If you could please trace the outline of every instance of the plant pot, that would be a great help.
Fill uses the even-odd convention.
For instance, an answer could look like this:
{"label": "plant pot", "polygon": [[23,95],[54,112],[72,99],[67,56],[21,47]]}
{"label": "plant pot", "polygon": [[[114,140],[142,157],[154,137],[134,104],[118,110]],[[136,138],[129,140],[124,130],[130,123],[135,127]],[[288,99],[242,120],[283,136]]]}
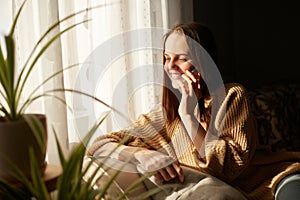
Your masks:
{"label": "plant pot", "polygon": [[[25,120],[23,119],[16,121],[5,121],[0,118],[0,177],[8,181],[13,182],[17,180],[13,177],[14,172],[12,167],[7,160],[8,159],[17,167],[29,178],[31,177],[30,172],[30,161],[29,150],[32,146],[36,161],[38,165],[38,169],[42,174],[45,169],[47,164],[45,160],[46,151],[42,151],[32,130]],[[37,114],[33,114],[37,117],[43,126],[44,130],[45,138],[45,144],[47,144],[47,124],[45,115]],[[47,145],[43,148],[47,149]],[[31,113],[27,115],[32,115]]]}

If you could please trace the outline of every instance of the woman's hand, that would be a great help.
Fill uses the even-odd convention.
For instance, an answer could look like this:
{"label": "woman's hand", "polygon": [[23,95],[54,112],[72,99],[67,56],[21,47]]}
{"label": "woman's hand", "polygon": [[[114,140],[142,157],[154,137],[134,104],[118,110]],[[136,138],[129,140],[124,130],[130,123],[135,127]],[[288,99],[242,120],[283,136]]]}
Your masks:
{"label": "woman's hand", "polygon": [[194,115],[194,111],[197,103],[202,96],[203,95],[201,91],[200,78],[201,77],[200,73],[196,70],[195,72],[191,73],[190,71],[186,71],[186,73],[182,75],[183,79],[185,80],[183,84],[182,82],[181,89],[181,93],[182,95],[178,111],[184,126],[191,140],[195,146],[198,152],[202,157],[203,153],[203,148],[202,146],[206,133],[205,129],[202,126],[198,121]]}
{"label": "woman's hand", "polygon": [[193,73],[187,70],[186,69],[186,73],[181,76],[184,80],[180,85],[180,90],[182,95],[180,103],[178,110],[180,116],[184,118],[184,115],[189,115],[193,114],[196,105],[198,101],[202,96],[201,90],[200,79],[200,74],[196,69]]}
{"label": "woman's hand", "polygon": [[182,182],[184,181],[184,176],[181,168],[178,162],[173,160],[173,158],[167,155],[157,151],[145,149],[141,149],[143,150],[140,150],[135,153],[135,157],[141,167],[142,167],[144,172],[157,172],[153,175],[159,183],[161,183],[165,181],[169,181],[174,178],[178,177],[179,181]]}

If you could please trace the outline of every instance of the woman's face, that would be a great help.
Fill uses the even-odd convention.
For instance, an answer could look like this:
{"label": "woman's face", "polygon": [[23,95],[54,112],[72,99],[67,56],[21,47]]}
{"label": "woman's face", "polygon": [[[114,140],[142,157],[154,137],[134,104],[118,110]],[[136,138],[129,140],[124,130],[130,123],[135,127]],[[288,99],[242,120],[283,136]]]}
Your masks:
{"label": "woman's face", "polygon": [[193,66],[191,58],[190,50],[186,41],[185,36],[181,33],[174,32],[168,36],[166,40],[165,45],[165,49],[164,56],[165,58],[164,69],[166,72],[172,83],[173,88],[178,89],[179,89],[179,81],[184,81],[183,77],[182,79],[182,74],[183,74],[187,71],[185,70],[190,70],[194,67]]}

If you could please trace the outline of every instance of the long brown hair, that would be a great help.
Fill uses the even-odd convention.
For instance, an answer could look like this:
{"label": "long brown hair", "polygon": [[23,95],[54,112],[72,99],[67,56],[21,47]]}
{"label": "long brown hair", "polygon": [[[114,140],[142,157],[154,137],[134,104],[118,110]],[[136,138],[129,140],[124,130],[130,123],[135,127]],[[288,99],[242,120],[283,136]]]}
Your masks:
{"label": "long brown hair", "polygon": [[[217,65],[217,51],[216,46],[212,32],[207,28],[204,24],[196,22],[189,23],[179,24],[175,26],[168,32],[164,35],[163,46],[163,55],[164,55],[165,49],[165,43],[170,34],[174,32],[180,32],[184,34],[192,54],[192,60],[201,58],[198,54],[201,53],[195,49],[195,41],[201,45],[209,54]],[[181,96],[180,92],[172,87],[171,81],[167,75],[165,71],[163,77],[164,85],[162,99],[162,105],[165,109],[165,113],[167,124],[175,120],[175,119],[179,117],[178,111],[179,103]],[[200,113],[201,120],[208,122],[210,119],[210,111],[204,108],[204,96],[209,96],[209,92],[206,84],[202,77],[200,80],[202,96],[198,103],[199,103]],[[164,56],[163,57],[163,65],[165,64],[165,60]],[[194,67],[199,70],[199,65]],[[200,63],[197,60],[196,63]]]}

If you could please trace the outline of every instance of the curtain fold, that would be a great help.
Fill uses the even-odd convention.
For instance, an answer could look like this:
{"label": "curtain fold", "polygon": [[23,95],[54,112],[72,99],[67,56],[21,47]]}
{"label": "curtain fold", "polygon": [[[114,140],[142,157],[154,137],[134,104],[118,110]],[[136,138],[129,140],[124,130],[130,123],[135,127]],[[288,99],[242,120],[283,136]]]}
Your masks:
{"label": "curtain fold", "polygon": [[[20,17],[16,33],[16,40],[18,44],[17,55],[17,62],[20,67],[24,64],[26,57],[39,37],[55,22],[79,10],[86,10],[63,23],[53,31],[52,35],[75,23],[79,23],[87,19],[91,19],[91,21],[81,24],[61,36],[46,52],[37,64],[36,70],[30,80],[30,87],[25,89],[27,94],[44,79],[58,70],[66,69],[61,75],[54,78],[42,87],[39,92],[44,92],[52,88],[63,88],[80,90],[100,99],[124,113],[128,119],[124,119],[113,112],[110,113],[93,138],[101,134],[122,128],[142,114],[150,110],[155,104],[159,103],[161,98],[162,56],[161,52],[162,32],[157,33],[156,29],[165,31],[176,23],[192,20],[192,0],[129,0],[91,0],[77,1],[51,0],[28,0]],[[61,99],[66,101],[70,109],[60,102],[52,98],[46,98],[36,102],[27,111],[47,114],[49,135],[48,148],[48,159],[49,163],[59,164],[52,127],[54,127],[59,137],[60,142],[66,154],[69,150],[69,145],[81,141],[93,124],[110,110],[110,109],[90,98],[69,92],[64,93],[54,93]],[[22,0],[13,0],[13,11],[20,7]],[[100,6],[92,10],[85,9],[94,6]],[[148,48],[154,45],[157,48]]]}
{"label": "curtain fold", "polygon": [[[48,29],[51,25],[58,21],[59,17],[57,11],[58,5],[56,0],[45,0],[41,1],[35,0],[31,0],[26,2],[18,21],[16,28],[15,37],[17,45],[16,54],[16,63],[19,73],[24,66],[28,57],[41,37]],[[64,83],[62,74],[54,77],[40,87],[43,81],[53,74],[63,69],[62,63],[61,44],[58,38],[44,53],[36,64],[29,78],[20,101],[23,102],[31,95],[35,88],[39,88],[35,94],[41,94],[56,88],[64,88]],[[53,129],[54,128],[65,153],[67,153],[68,143],[66,109],[65,105],[54,98],[49,98],[45,97],[34,102],[26,111],[30,113],[39,113],[46,114],[48,126],[48,148],[47,159],[49,163],[59,164],[57,151]],[[32,58],[36,57],[39,50],[59,31],[59,27],[57,27],[40,43]],[[23,1],[19,0],[13,0],[13,17]],[[65,100],[65,96],[62,92],[53,94],[62,100]]]}

